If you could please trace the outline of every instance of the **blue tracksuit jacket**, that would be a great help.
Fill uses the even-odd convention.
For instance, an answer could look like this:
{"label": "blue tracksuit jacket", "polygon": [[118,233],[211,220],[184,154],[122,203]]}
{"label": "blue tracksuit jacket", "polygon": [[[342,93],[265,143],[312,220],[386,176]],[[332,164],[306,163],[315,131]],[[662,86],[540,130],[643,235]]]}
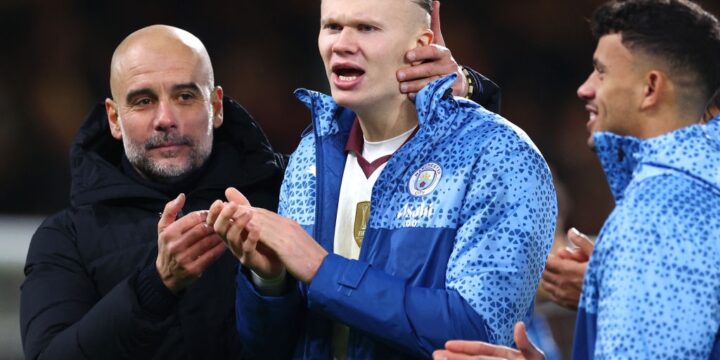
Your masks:
{"label": "blue tracksuit jacket", "polygon": [[574,359],[720,359],[720,131],[720,119],[706,125],[694,125],[654,138],[642,141],[636,138],[619,136],[608,133],[597,133],[594,137],[597,151],[616,201],[616,206],[601,231],[585,277],[576,328]]}
{"label": "blue tracksuit jacket", "polygon": [[556,199],[550,173],[542,155],[523,132],[508,121],[474,103],[449,96],[454,75],[427,86],[416,99],[420,127],[416,135],[392,156],[373,188],[369,221],[358,260],[349,260],[332,253],[338,198],[346,156],[344,149],[355,114],[336,105],[329,96],[301,89],[296,94],[313,112],[313,131],[306,132],[290,161],[281,192],[279,212],[299,222],[329,253],[309,286],[294,283],[287,296],[260,297],[244,272],[238,273],[237,288],[238,329],[251,358],[331,358],[332,321],[339,321],[351,326],[347,357],[387,359],[428,356],[450,338],[476,339],[511,345],[513,324],[530,316],[536,288],[551,244],[556,214]]}

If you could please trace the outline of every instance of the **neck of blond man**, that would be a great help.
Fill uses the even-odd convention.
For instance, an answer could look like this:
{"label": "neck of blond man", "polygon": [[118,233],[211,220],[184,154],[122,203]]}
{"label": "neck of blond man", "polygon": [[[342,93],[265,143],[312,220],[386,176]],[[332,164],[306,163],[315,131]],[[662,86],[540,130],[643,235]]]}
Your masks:
{"label": "neck of blond man", "polygon": [[391,139],[404,133],[418,125],[418,121],[417,112],[414,103],[410,101],[407,97],[403,95],[404,99],[397,103],[392,102],[375,105],[366,109],[356,111],[365,139],[373,142]]}

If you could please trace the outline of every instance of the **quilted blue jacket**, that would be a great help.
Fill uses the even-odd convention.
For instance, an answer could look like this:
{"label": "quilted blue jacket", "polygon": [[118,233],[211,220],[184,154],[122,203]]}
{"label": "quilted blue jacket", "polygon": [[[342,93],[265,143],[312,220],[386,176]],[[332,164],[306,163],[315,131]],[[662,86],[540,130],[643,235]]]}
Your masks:
{"label": "quilted blue jacket", "polygon": [[482,340],[511,345],[513,324],[530,316],[536,288],[550,247],[555,224],[556,200],[550,173],[542,155],[523,132],[508,121],[474,103],[449,96],[454,75],[430,84],[416,98],[419,126],[417,134],[391,157],[372,190],[371,213],[358,261],[332,254],[336,213],[346,154],[344,150],[355,114],[336,105],[329,96],[301,89],[295,94],[313,111],[313,131],[306,132],[290,161],[281,192],[279,213],[295,220],[329,252],[312,282],[307,286],[294,282],[286,296],[262,297],[254,289],[246,274],[240,273],[237,279],[237,326],[250,357],[323,359],[331,357],[332,322],[341,321],[351,328],[347,355],[352,359],[383,359],[428,357],[447,340],[457,338]]}
{"label": "quilted blue jacket", "polygon": [[716,120],[707,125],[693,125],[652,139],[644,140],[598,132],[594,138],[597,152],[616,201],[616,206],[601,230],[585,277],[576,328],[574,359],[720,359],[720,137],[718,131],[720,121]]}

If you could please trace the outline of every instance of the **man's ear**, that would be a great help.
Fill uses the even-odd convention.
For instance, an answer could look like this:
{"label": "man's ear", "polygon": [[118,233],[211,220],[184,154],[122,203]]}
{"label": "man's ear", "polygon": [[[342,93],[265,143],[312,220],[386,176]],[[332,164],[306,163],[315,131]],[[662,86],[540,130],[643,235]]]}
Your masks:
{"label": "man's ear", "polygon": [[213,110],[213,120],[212,118],[214,128],[218,128],[222,125],[223,121],[223,94],[224,96],[223,90],[220,86],[216,86],[211,94],[211,99]]}
{"label": "man's ear", "polygon": [[667,76],[664,72],[656,70],[651,70],[645,75],[643,88],[642,99],[640,105],[640,110],[645,110],[658,105],[662,100],[668,96],[668,92],[672,90],[672,85]]}
{"label": "man's ear", "polygon": [[117,108],[117,105],[112,99],[108,98],[105,101],[105,105],[109,127],[112,135],[115,139],[120,140],[122,139],[122,133],[119,122],[119,116]]}
{"label": "man's ear", "polygon": [[434,37],[434,33],[429,29],[425,29],[419,36],[416,43],[416,47],[421,47],[426,46],[430,44],[432,44]]}

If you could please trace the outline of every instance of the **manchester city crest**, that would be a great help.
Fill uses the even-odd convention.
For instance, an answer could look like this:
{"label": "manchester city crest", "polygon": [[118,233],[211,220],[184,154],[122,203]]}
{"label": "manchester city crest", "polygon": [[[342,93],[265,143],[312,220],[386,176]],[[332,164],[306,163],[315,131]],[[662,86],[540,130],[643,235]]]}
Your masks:
{"label": "manchester city crest", "polygon": [[423,196],[432,192],[438,184],[442,175],[442,169],[440,165],[434,162],[430,162],[422,166],[421,168],[414,172],[409,182],[409,191],[414,196]]}

